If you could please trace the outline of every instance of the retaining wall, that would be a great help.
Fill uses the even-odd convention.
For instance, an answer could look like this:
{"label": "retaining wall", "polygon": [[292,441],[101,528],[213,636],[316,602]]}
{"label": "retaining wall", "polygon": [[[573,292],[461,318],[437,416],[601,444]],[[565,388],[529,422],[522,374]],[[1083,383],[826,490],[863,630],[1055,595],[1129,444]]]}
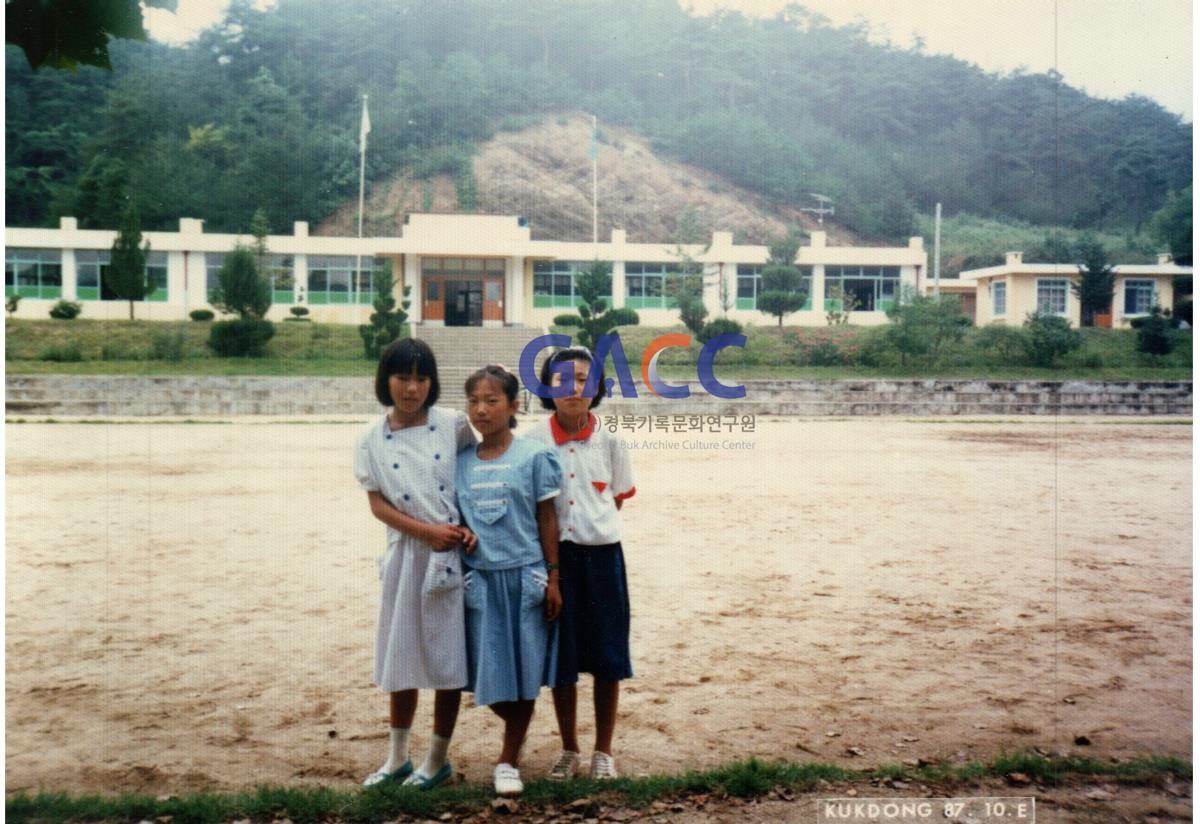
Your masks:
{"label": "retaining wall", "polygon": [[[707,395],[692,381],[690,399],[666,400],[644,394],[635,399],[607,398],[601,409],[612,414],[744,414],[837,416],[878,415],[1153,415],[1192,415],[1192,382],[917,380],[767,380],[746,382],[747,397],[727,401]],[[324,415],[365,416],[379,412],[371,378],[297,377],[199,377],[6,375],[6,414],[10,416],[157,416]],[[443,403],[462,407],[461,388],[443,387]]]}

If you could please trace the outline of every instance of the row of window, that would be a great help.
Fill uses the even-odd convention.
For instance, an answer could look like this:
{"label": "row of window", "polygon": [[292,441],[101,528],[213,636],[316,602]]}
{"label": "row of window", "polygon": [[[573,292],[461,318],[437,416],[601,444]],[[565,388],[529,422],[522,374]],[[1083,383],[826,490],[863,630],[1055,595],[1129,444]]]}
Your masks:
{"label": "row of window", "polygon": [[[1071,282],[1065,279],[1038,279],[1036,289],[1035,309],[1037,313],[1067,315],[1067,297]],[[1155,282],[1150,279],[1126,279],[1124,283],[1123,303],[1125,316],[1148,314],[1155,303]],[[992,305],[992,315],[998,317],[1004,316],[1007,311],[1007,284],[1003,281],[998,281],[991,284]]]}
{"label": "row of window", "polygon": [[[358,258],[350,256],[308,256],[308,304],[371,303],[374,272],[382,267],[383,259],[363,257],[361,271],[357,266]],[[61,254],[58,250],[7,249],[6,253],[5,282],[6,296],[16,294],[23,297],[56,299],[62,297],[62,277]],[[110,252],[106,250],[80,250],[75,253],[77,278],[76,295],[79,300],[120,300],[105,284],[104,272],[110,262]],[[272,282],[273,303],[292,304],[297,300],[293,256],[267,254],[261,262],[262,269]],[[146,273],[157,288],[145,300],[161,302],[168,300],[167,252],[151,251],[147,257]],[[205,253],[206,287],[210,294],[219,286],[219,272],[225,261],[225,254]]]}

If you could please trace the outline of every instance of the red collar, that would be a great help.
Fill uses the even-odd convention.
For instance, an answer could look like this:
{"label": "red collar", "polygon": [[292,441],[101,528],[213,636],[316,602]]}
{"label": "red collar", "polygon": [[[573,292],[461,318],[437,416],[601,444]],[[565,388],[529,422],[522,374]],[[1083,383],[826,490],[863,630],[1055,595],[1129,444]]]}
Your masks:
{"label": "red collar", "polygon": [[597,418],[589,411],[587,425],[575,433],[567,433],[557,419],[557,414],[551,415],[550,424],[552,435],[556,444],[561,445],[571,440],[582,441],[588,440],[596,428]]}

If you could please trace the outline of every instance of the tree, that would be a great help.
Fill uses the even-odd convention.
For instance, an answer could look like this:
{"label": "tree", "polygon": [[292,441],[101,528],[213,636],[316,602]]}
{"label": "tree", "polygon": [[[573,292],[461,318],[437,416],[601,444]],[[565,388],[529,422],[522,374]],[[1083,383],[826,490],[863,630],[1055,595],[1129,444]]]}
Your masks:
{"label": "tree", "polygon": [[848,292],[841,286],[834,286],[827,289],[826,298],[832,304],[826,312],[827,325],[842,325],[847,324],[851,313],[861,307],[861,302],[855,294]]}
{"label": "tree", "polygon": [[884,339],[901,354],[901,363],[906,365],[910,357],[928,357],[935,362],[945,343],[961,339],[970,323],[969,319],[963,315],[956,296],[944,295],[938,297],[917,295],[907,284],[902,288],[900,298],[886,312],[891,323],[884,332]]}
{"label": "tree", "polygon": [[129,319],[134,320],[134,302],[143,300],[155,291],[157,286],[151,279],[146,267],[150,246],[148,241],[140,247],[142,239],[139,217],[135,206],[131,205],[125,210],[118,233],[111,250],[109,265],[103,271],[104,284],[112,293],[129,302]]}
{"label": "tree", "polygon": [[575,287],[581,299],[578,309],[580,318],[579,331],[576,337],[579,344],[594,349],[600,337],[610,332],[617,326],[628,321],[631,313],[636,324],[636,313],[629,309],[609,309],[606,297],[612,292],[611,263],[595,259],[588,271],[576,275]]}
{"label": "tree", "polygon": [[1166,245],[1176,263],[1185,266],[1192,266],[1192,186],[1188,187],[1179,192],[1173,191],[1168,194],[1166,204],[1151,217],[1149,229],[1153,237]]}
{"label": "tree", "polygon": [[412,287],[407,285],[403,287],[403,299],[400,303],[400,309],[396,310],[397,303],[394,294],[395,281],[390,260],[385,258],[382,267],[375,272],[373,280],[374,296],[372,303],[375,310],[370,317],[370,324],[358,326],[364,345],[364,356],[370,360],[377,360],[385,347],[402,336],[409,306],[411,302],[408,298]]}
{"label": "tree", "polygon": [[[681,319],[687,329],[698,337],[703,329],[708,310],[704,300],[703,265],[685,246],[702,244],[705,233],[694,209],[689,208],[680,219],[676,232],[677,241],[674,255],[678,261],[678,273],[669,277],[665,291],[675,302],[679,310]],[[706,244],[701,251],[701,256],[707,252],[711,244]]]}
{"label": "tree", "polygon": [[1137,348],[1139,352],[1150,354],[1156,358],[1169,354],[1173,349],[1174,341],[1171,335],[1170,322],[1168,315],[1160,306],[1154,306],[1148,316],[1142,319],[1137,329]]}
{"label": "tree", "polygon": [[1028,361],[1038,367],[1052,367],[1057,357],[1079,348],[1082,344],[1082,335],[1076,330],[1072,329],[1068,321],[1059,315],[1040,313],[1030,313],[1024,324],[1027,334],[1024,342]]}
{"label": "tree", "polygon": [[1115,282],[1114,267],[1110,265],[1104,248],[1094,236],[1086,234],[1078,240],[1077,249],[1081,262],[1079,266],[1080,277],[1071,284],[1072,291],[1079,298],[1081,309],[1081,325],[1088,327],[1094,326],[1095,314],[1111,312]]}
{"label": "tree", "polygon": [[777,318],[777,325],[781,328],[783,316],[804,307],[807,296],[803,286],[803,274],[794,264],[801,240],[801,235],[794,231],[783,237],[774,239],[768,248],[768,261],[761,274],[761,288],[757,298],[757,309]]}
{"label": "tree", "polygon": [[226,256],[218,275],[218,286],[210,300],[213,306],[224,312],[238,315],[242,320],[263,318],[272,304],[271,283],[260,275],[253,254],[245,246],[239,246]]}
{"label": "tree", "polygon": [[[75,70],[79,64],[92,65],[111,70],[108,48],[109,38],[147,40],[139,0],[6,0],[6,42],[22,49],[31,67],[37,69],[43,66]],[[178,0],[143,0],[146,6],[174,11]]]}
{"label": "tree", "polygon": [[250,226],[251,234],[255,239],[253,244],[260,268],[264,257],[268,251],[266,239],[270,232],[270,223],[265,209],[260,206],[254,213],[251,219]]}

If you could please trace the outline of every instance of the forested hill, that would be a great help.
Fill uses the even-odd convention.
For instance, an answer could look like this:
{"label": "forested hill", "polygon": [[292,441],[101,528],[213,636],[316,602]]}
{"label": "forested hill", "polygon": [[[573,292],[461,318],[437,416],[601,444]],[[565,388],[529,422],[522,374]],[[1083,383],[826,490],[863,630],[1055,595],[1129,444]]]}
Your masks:
{"label": "forested hill", "polygon": [[656,154],[698,166],[782,208],[810,204],[812,191],[833,197],[839,223],[860,238],[899,239],[912,232],[914,215],[941,200],[946,211],[1087,228],[1138,231],[1169,194],[1191,182],[1191,126],[1144,97],[1113,102],[1089,97],[1050,74],[992,75],[956,59],[870,43],[861,28],[832,26],[798,6],[768,21],[730,13],[691,17],[672,0],[460,0],[453,3],[285,0],[263,13],[238,0],[223,23],[185,48],[122,41],[113,44],[114,71],[30,72],[20,52],[7,48],[7,225],[53,225],[59,214],[77,215],[84,225],[114,227],[126,194],[135,199],[147,228],[174,228],[180,215],[203,217],[212,231],[246,231],[256,208],[265,207],[274,231],[289,231],[293,220],[323,221],[356,195],[361,94],[370,94],[370,181],[452,175],[460,208],[478,206],[473,151],[487,137],[573,111],[596,112],[602,123],[642,136]]}

